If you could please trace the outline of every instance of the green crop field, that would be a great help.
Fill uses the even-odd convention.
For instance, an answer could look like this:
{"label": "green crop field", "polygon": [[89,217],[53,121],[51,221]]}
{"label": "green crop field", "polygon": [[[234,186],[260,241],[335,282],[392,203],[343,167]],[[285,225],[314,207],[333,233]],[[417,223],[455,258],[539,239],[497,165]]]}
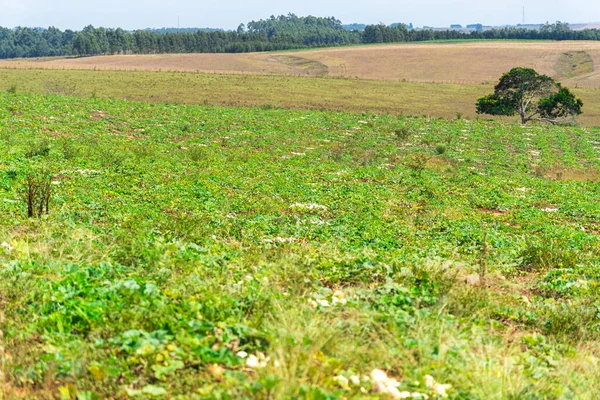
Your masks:
{"label": "green crop field", "polygon": [[[50,95],[0,93],[0,388],[3,398],[117,399],[286,398],[323,399],[376,398],[459,399],[595,399],[600,385],[600,294],[600,128],[524,126],[513,123],[314,111],[162,104]],[[25,199],[32,182],[47,182],[49,214],[28,219]],[[18,71],[33,77],[42,72]]]}
{"label": "green crop field", "polygon": [[[477,118],[475,103],[478,98],[492,91],[493,84],[459,84],[382,81],[361,79],[329,78],[173,72],[115,71],[20,69],[0,69],[0,91],[15,87],[17,91],[41,94],[61,94],[158,102],[257,107],[270,106],[297,109],[333,110],[360,113],[364,111],[383,114],[406,115],[421,115],[437,117],[454,118],[457,113],[472,119]],[[579,117],[579,123],[588,126],[600,126],[600,89],[574,88],[574,92],[584,100],[584,114]]]}

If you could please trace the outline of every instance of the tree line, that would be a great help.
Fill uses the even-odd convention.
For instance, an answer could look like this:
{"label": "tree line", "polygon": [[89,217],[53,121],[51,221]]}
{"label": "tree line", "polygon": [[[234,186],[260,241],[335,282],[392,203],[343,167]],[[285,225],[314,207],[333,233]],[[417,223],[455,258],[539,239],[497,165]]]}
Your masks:
{"label": "tree line", "polygon": [[384,25],[367,25],[363,31],[345,29],[341,22],[334,18],[304,17],[288,14],[287,16],[271,17],[267,19],[241,24],[236,31],[206,30],[186,31],[154,30],[144,30],[128,31],[117,29],[88,26],[80,31],[67,30],[62,31],[54,27],[44,29],[19,27],[15,29],[0,28],[0,58],[14,58],[56,56],[84,56],[118,54],[204,53],[232,53],[283,50],[355,44],[403,42],[456,39],[517,39],[540,40],[600,40],[600,31],[596,29],[573,31],[565,23],[547,24],[539,30],[512,28],[481,30],[466,33],[455,30],[416,30],[404,24]]}

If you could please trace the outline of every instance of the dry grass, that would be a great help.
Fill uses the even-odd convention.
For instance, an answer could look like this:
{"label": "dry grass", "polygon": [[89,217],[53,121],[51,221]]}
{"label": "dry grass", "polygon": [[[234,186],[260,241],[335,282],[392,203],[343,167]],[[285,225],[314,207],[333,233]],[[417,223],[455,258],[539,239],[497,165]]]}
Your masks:
{"label": "dry grass", "polygon": [[[359,46],[276,53],[219,54],[147,55],[123,56],[107,56],[80,58],[53,58],[29,60],[10,60],[0,61],[0,68],[98,69],[107,70],[170,71],[294,75],[349,77],[374,80],[471,84],[490,83],[496,81],[500,75],[515,66],[532,67],[543,73],[556,77],[567,78],[564,84],[585,88],[600,88],[600,42],[582,41],[541,42],[491,41],[487,42],[432,43]],[[575,66],[576,73],[563,70],[569,54],[585,55],[587,66],[581,70]]]}
{"label": "dry grass", "polygon": [[[400,114],[453,118],[460,112],[464,118],[473,119],[477,117],[474,104],[478,98],[492,91],[492,85],[455,84],[381,81],[354,79],[342,79],[252,75],[115,71],[109,71],[22,69],[0,69],[0,91],[16,85],[17,91],[46,94],[49,85],[56,88],[70,87],[75,95],[159,102],[259,107],[267,105],[275,107],[299,109],[319,109],[361,112]],[[584,113],[579,119],[583,125],[600,126],[600,90],[590,89],[575,89],[576,94],[584,100]]]}

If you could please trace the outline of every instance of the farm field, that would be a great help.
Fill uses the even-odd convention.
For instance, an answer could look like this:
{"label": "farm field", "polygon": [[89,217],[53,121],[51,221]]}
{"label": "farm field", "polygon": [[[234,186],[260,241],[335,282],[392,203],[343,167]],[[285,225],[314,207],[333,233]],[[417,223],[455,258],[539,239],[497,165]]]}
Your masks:
{"label": "farm field", "polygon": [[[5,398],[117,399],[288,398],[321,399],[368,398],[463,399],[594,399],[600,385],[598,290],[600,279],[600,128],[528,126],[502,122],[317,111],[161,104],[16,92],[0,94],[0,391]],[[29,219],[22,195],[26,180],[52,175],[50,214]],[[127,73],[76,71],[69,76],[133,76]],[[32,77],[61,71],[10,71]],[[319,82],[348,84],[348,80],[313,80]]]}
{"label": "farm field", "polygon": [[535,68],[539,72],[561,80],[568,86],[600,89],[600,43],[593,41],[530,42],[508,41],[482,41],[474,42],[426,43],[357,46],[286,52],[234,54],[209,54],[106,56],[77,58],[50,58],[0,61],[0,68],[37,68],[160,71],[238,73],[277,75],[322,76],[399,81],[470,84],[493,83],[503,73],[516,66]]}
{"label": "farm field", "polygon": [[[18,91],[42,94],[64,94],[88,97],[93,96],[144,101],[175,103],[298,109],[338,110],[358,113],[365,112],[400,115],[428,115],[436,117],[455,118],[458,113],[469,118],[489,118],[475,114],[475,103],[478,98],[492,91],[493,85],[450,84],[377,81],[366,80],[225,74],[110,71],[0,69],[0,90],[7,90],[13,87]],[[577,119],[582,124],[588,126],[600,126],[600,90],[590,89],[573,89],[584,101],[584,114]]]}

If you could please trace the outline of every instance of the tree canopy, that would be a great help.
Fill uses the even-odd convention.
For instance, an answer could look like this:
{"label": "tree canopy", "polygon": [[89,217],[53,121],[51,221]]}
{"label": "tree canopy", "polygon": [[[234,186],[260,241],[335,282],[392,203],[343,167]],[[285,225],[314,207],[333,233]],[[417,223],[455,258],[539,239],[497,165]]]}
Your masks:
{"label": "tree canopy", "polygon": [[508,116],[519,115],[522,123],[525,124],[530,121],[538,121],[559,124],[582,113],[583,102],[572,93],[568,88],[564,87],[549,76],[538,74],[534,69],[517,67],[502,76],[499,82],[495,87],[494,93],[481,98],[476,102],[477,113],[482,114]]}
{"label": "tree canopy", "polygon": [[356,29],[350,30],[334,17],[323,18],[311,16],[303,17],[289,14],[239,25],[238,30],[230,31],[203,29],[178,28],[147,29],[134,31],[88,26],[78,32],[69,30],[63,31],[53,27],[45,29],[37,28],[0,28],[0,58],[40,57],[49,56],[82,56],[106,54],[210,53],[233,53],[295,49],[354,44],[405,42],[416,42],[432,40],[513,39],[542,40],[600,40],[600,30],[592,29],[574,31],[565,23],[546,24],[538,30],[520,28],[484,29],[480,24],[472,25],[478,29],[469,33],[453,30],[413,29],[412,24],[372,25],[364,26],[355,24]]}

